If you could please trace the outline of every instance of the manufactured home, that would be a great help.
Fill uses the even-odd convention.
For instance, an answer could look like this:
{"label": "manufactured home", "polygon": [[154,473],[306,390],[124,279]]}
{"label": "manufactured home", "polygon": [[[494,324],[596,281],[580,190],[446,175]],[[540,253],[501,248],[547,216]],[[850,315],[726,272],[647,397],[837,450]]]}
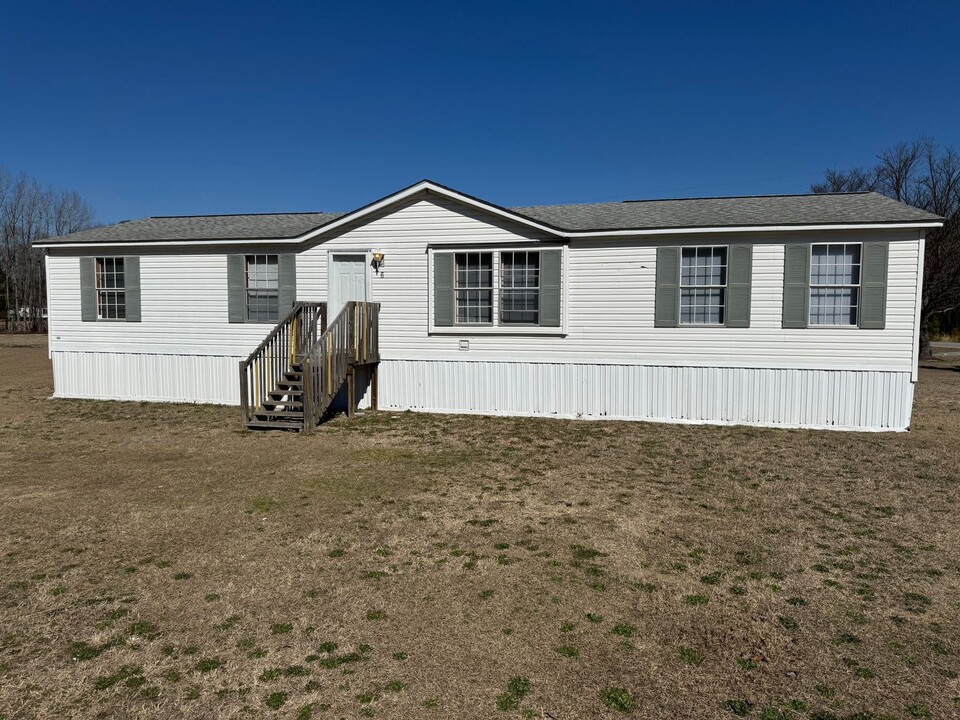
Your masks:
{"label": "manufactured home", "polygon": [[351,212],[147,218],[45,240],[50,348],[56,397],[235,404],[250,427],[311,428],[336,405],[433,412],[892,431],[909,429],[915,382],[925,235],[943,219],[875,193],[705,198],[505,208],[425,180]]}

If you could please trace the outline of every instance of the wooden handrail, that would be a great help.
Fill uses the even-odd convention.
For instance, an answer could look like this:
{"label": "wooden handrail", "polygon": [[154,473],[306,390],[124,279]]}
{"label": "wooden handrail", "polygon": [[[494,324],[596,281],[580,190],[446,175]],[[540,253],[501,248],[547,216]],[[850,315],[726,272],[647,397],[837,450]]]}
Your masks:
{"label": "wooden handrail", "polygon": [[282,378],[316,343],[318,336],[326,330],[326,304],[314,302],[297,302],[288,314],[270,332],[266,337],[246,359],[239,362],[241,409],[244,423],[249,422],[271,392]]}
{"label": "wooden handrail", "polygon": [[[304,417],[304,429],[308,430],[318,424],[353,369],[353,365],[379,362],[378,333],[379,303],[352,301],[345,304],[341,311],[322,334],[304,359],[304,409],[310,408],[311,414]],[[348,398],[350,414],[355,398]]]}
{"label": "wooden handrail", "polygon": [[307,307],[316,308],[323,308],[325,317],[326,303],[315,302],[297,301],[286,317],[280,320],[277,324],[258,346],[250,354],[245,361],[249,363],[254,360],[256,355],[262,351],[281,331],[284,326],[288,324],[300,313],[302,309]]}

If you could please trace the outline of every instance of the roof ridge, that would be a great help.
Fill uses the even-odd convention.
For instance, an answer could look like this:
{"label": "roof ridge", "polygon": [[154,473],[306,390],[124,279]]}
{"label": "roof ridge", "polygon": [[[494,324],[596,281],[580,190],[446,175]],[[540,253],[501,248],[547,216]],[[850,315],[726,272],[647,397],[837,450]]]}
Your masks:
{"label": "roof ridge", "polygon": [[851,191],[849,192],[834,192],[816,193],[812,192],[802,193],[767,194],[749,195],[707,196],[697,196],[689,197],[667,198],[630,199],[619,201],[623,203],[664,202],[676,202],[696,200],[712,200],[731,199],[738,200],[753,199],[776,198],[811,197],[830,196],[845,196],[870,194],[874,191]]}
{"label": "roof ridge", "polygon": [[509,209],[539,207],[595,206],[600,205],[615,205],[633,203],[678,202],[685,202],[701,200],[740,200],[778,198],[814,197],[827,196],[846,196],[878,194],[873,191],[852,191],[850,192],[800,193],[746,195],[714,196],[700,196],[688,197],[632,199],[589,202],[554,203],[545,203],[530,205],[517,205],[505,206]]}
{"label": "roof ridge", "polygon": [[231,213],[209,214],[149,216],[143,219],[174,219],[197,218],[239,217],[276,216],[307,215],[319,215],[344,214],[339,211],[296,211],[294,212],[272,212],[250,213]]}

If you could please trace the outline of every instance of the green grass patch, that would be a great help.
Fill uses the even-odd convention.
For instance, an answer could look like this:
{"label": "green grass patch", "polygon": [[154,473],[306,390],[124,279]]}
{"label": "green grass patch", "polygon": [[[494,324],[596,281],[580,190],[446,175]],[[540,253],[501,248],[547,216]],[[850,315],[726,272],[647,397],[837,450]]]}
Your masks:
{"label": "green grass patch", "polygon": [[704,659],[702,653],[701,653],[694,649],[686,646],[680,646],[678,649],[678,653],[681,660],[685,665],[697,666],[701,665]]}
{"label": "green grass patch", "polygon": [[790,616],[779,616],[778,621],[781,626],[788,630],[795,630],[800,626],[797,620]]}
{"label": "green grass patch", "polygon": [[635,701],[629,693],[624,688],[608,688],[602,689],[599,693],[599,698],[604,705],[612,710],[623,713],[628,713],[633,711],[636,707]]}
{"label": "green grass patch", "polygon": [[750,702],[740,699],[728,699],[721,704],[721,708],[739,717],[746,717],[751,713],[753,706]]}
{"label": "green grass patch", "polygon": [[205,673],[213,671],[221,667],[224,663],[218,658],[201,658],[194,666],[195,670],[201,673]]}
{"label": "green grass patch", "polygon": [[134,665],[123,665],[116,671],[109,675],[98,677],[94,684],[95,689],[100,690],[105,690],[119,683],[133,678],[142,677],[142,667]]}
{"label": "green grass patch", "polygon": [[274,710],[279,710],[289,699],[288,693],[284,692],[272,692],[266,696],[265,701],[264,701],[267,707]]}
{"label": "green grass patch", "polygon": [[619,636],[627,638],[631,638],[635,635],[636,629],[634,626],[624,623],[615,625],[612,629],[612,633]]}
{"label": "green grass patch", "polygon": [[506,691],[498,696],[496,700],[496,705],[499,711],[508,711],[517,709],[523,697],[529,692],[531,685],[530,680],[523,676],[515,676],[508,681]]}

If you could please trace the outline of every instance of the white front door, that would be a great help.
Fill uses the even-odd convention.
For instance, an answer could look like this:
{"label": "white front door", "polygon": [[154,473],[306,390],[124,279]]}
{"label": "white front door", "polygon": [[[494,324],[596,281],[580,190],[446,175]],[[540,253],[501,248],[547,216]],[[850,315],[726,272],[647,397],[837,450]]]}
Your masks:
{"label": "white front door", "polygon": [[330,276],[328,283],[328,322],[332,321],[339,313],[347,301],[368,301],[367,282],[367,268],[365,255],[333,254],[332,258]]}

